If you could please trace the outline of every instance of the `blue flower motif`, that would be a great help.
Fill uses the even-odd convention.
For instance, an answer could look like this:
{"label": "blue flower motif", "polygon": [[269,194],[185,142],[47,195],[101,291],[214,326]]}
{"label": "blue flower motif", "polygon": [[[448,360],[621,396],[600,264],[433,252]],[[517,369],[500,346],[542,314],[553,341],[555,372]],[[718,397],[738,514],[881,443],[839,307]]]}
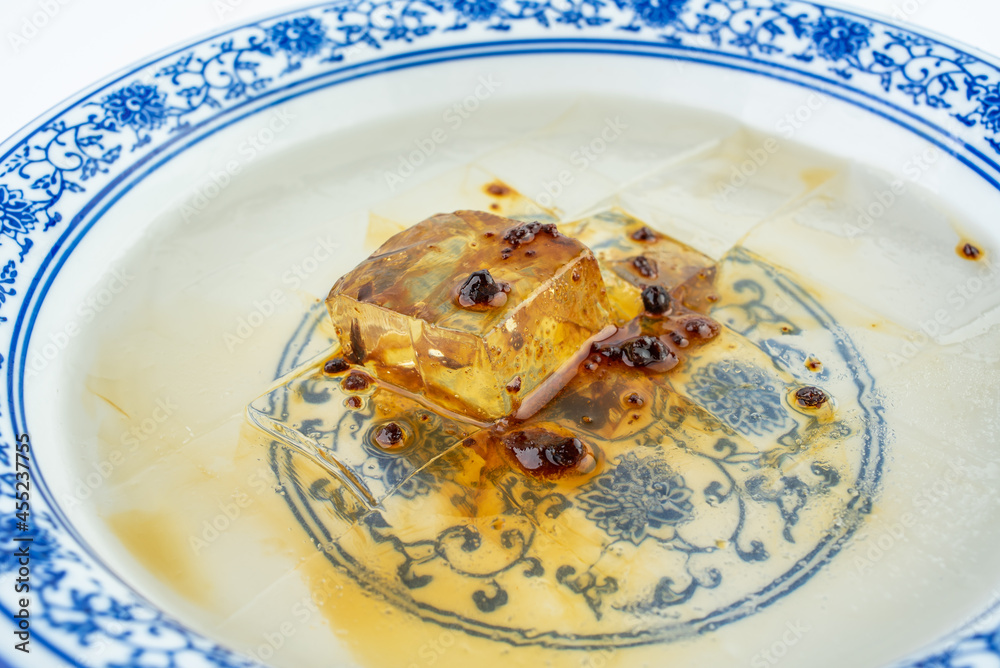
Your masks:
{"label": "blue flower motif", "polygon": [[647,530],[678,525],[691,519],[693,510],[692,493],[681,476],[673,471],[665,461],[654,456],[640,458],[634,451],[621,456],[618,464],[612,471],[602,474],[590,483],[577,500],[589,519],[594,521],[610,536],[627,540],[638,546],[648,534]]}
{"label": "blue flower motif", "polygon": [[108,95],[101,101],[101,106],[118,126],[128,126],[137,131],[142,130],[151,130],[161,127],[166,120],[168,113],[165,94],[160,92],[155,85],[146,85],[135,82]]}
{"label": "blue flower motif", "polygon": [[693,376],[687,390],[694,397],[702,401],[705,408],[736,430],[745,435],[755,434],[761,436],[785,426],[790,419],[783,408],[781,397],[764,373],[756,367],[739,365],[732,363],[713,363],[699,369]]}
{"label": "blue flower motif", "polygon": [[979,114],[983,125],[993,132],[1000,132],[1000,82],[991,86],[986,87],[985,91],[979,100],[980,104]]}
{"label": "blue flower motif", "polygon": [[321,21],[309,16],[306,16],[280,22],[268,29],[268,38],[280,49],[290,55],[302,58],[310,57],[318,54],[326,41],[326,31]]}
{"label": "blue flower motif", "polygon": [[822,16],[812,29],[812,40],[820,56],[828,60],[837,61],[843,58],[856,56],[861,49],[867,46],[872,35],[871,30],[866,24],[841,17]]}
{"label": "blue flower motif", "polygon": [[4,185],[0,184],[0,231],[9,235],[24,234],[34,227],[36,218],[29,202],[23,199],[23,192],[19,190],[10,190]]}
{"label": "blue flower motif", "polygon": [[472,21],[486,21],[496,14],[499,10],[499,3],[494,0],[452,0],[452,6],[463,16]]}
{"label": "blue flower motif", "polygon": [[676,20],[684,10],[687,0],[630,0],[632,7],[641,20],[648,26],[656,28],[663,28]]}
{"label": "blue flower motif", "polygon": [[[23,532],[18,529],[19,520],[11,514],[0,518],[0,545],[4,546],[3,552],[0,556],[0,573],[6,573],[18,570],[21,565],[17,553],[22,546],[26,546],[32,566],[36,566],[49,560],[58,552],[59,546],[57,542],[49,532],[41,529],[35,529],[29,533]],[[31,537],[32,541],[17,541],[13,539]]]}

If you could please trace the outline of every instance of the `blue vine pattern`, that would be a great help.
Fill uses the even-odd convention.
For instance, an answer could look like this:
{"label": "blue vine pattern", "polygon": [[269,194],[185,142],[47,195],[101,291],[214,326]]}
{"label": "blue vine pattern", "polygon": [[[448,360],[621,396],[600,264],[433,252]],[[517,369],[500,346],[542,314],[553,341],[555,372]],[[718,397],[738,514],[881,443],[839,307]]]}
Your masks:
{"label": "blue vine pattern", "polygon": [[[678,392],[655,394],[649,409],[654,418],[648,426],[622,430],[608,440],[602,420],[591,421],[607,463],[600,473],[574,490],[531,478],[473,456],[476,435],[454,436],[447,442],[415,440],[406,453],[380,458],[364,445],[381,415],[366,404],[346,412],[340,382],[312,367],[252,405],[259,424],[291,449],[310,458],[318,449],[327,465],[317,479],[304,478],[285,445],[271,445],[272,468],[285,490],[304,490],[286,495],[306,532],[334,565],[401,608],[428,619],[517,644],[537,642],[560,647],[603,647],[665,641],[700,632],[698,623],[719,613],[699,607],[696,621],[686,604],[711,589],[719,602],[733,596],[750,572],[780,573],[791,548],[806,562],[825,552],[821,544],[807,543],[802,536],[815,536],[815,526],[799,531],[802,521],[828,498],[846,509],[829,537],[862,522],[875,481],[859,470],[835,467],[821,457],[822,447],[803,449],[803,443],[842,442],[856,432],[847,420],[819,421],[805,414],[796,419],[783,396],[788,387],[817,378],[800,363],[808,354],[796,348],[794,336],[783,341],[766,338],[771,332],[801,333],[806,318],[816,318],[793,289],[746,251],[732,251],[724,263],[740,267],[735,297],[718,303],[718,311],[736,332],[751,333],[780,375],[760,357],[758,366],[722,364],[709,358],[693,360]],[[569,592],[606,629],[583,638],[529,621],[493,623],[512,607],[524,608],[523,593],[531,588]],[[639,552],[656,555],[657,571],[620,579],[624,572],[602,560],[605,555]],[[575,547],[552,553],[537,545],[557,534],[589,536],[574,561]],[[444,505],[440,525],[409,526],[408,513],[425,508],[427,503]],[[783,315],[762,306],[775,301],[775,287],[803,308]],[[367,557],[371,548],[358,546],[359,537],[390,548],[380,566]],[[433,592],[454,591],[459,604],[443,611]],[[655,619],[638,634],[623,630],[639,616]],[[556,412],[545,417],[581,425],[578,416]],[[769,600],[760,593],[746,596],[755,611]],[[863,366],[865,362],[847,348],[842,361]],[[747,568],[739,577],[726,570],[739,562]],[[396,419],[413,424],[417,415],[403,411]],[[388,504],[378,502],[387,486],[394,488]],[[298,433],[314,443],[306,446],[288,433]],[[344,544],[337,538],[345,530],[352,538]],[[324,309],[306,318],[326,318]],[[490,511],[480,518],[485,498]]]}
{"label": "blue vine pattern", "polygon": [[[99,92],[35,128],[0,160],[0,247],[11,252],[0,269],[0,310],[19,295],[17,270],[40,236],[80,211],[88,198],[145,153],[225,109],[267,94],[274,83],[342,62],[355,52],[384,50],[394,43],[411,43],[434,34],[476,29],[508,33],[519,23],[604,36],[619,31],[677,47],[712,48],[719,52],[779,63],[868,90],[872,79],[888,101],[902,100],[938,121],[947,133],[978,132],[984,144],[1000,155],[1000,73],[996,66],[924,36],[808,2],[729,0],[569,0],[557,3],[549,0],[347,0],[296,16],[237,29],[220,41],[202,43],[170,62],[153,65],[130,81]],[[75,549],[55,518],[41,512],[33,552],[40,595],[39,622],[86,648],[100,641],[131,648],[131,655],[110,666],[147,664],[174,666],[182,652],[200,653],[212,666],[254,666],[181,627],[130,594],[109,595],[90,560]],[[996,631],[971,636],[948,650],[913,666],[963,666],[976,657],[1000,657],[1000,639]],[[801,486],[786,480],[778,491],[759,490],[760,499],[772,495],[792,527]],[[596,601],[609,585],[563,570],[559,581]],[[134,639],[144,633],[173,635],[175,641],[155,650],[139,646]],[[9,549],[13,535],[13,513],[0,513],[0,540]],[[653,601],[670,602],[680,596],[667,582],[657,587]],[[9,501],[13,494],[11,474],[0,475],[0,495]],[[9,444],[0,442],[0,464],[10,467]],[[762,553],[751,544],[742,554],[758,559]],[[10,572],[10,559],[0,559],[0,572]],[[641,538],[633,527],[629,540]]]}

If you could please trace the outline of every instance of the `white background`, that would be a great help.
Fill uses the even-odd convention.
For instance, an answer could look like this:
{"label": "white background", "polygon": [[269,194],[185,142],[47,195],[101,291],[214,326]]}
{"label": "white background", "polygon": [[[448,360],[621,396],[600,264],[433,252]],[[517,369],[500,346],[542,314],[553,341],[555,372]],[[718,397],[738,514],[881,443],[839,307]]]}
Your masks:
{"label": "white background", "polygon": [[[200,35],[306,4],[301,0],[0,0],[0,141],[69,96],[136,61]],[[883,13],[962,41],[1000,56],[1000,0],[841,0],[841,4]]]}

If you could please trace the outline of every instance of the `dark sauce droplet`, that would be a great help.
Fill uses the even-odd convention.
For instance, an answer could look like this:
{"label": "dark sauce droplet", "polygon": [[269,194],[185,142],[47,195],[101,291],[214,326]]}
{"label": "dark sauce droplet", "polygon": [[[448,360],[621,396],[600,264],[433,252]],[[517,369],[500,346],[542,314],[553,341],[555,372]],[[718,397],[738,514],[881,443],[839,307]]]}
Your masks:
{"label": "dark sauce droplet", "polygon": [[627,395],[625,399],[628,404],[636,406],[643,406],[644,402],[643,398],[637,393],[633,392]]}
{"label": "dark sauce droplet", "polygon": [[343,389],[349,391],[361,391],[367,389],[371,382],[371,378],[365,374],[358,372],[351,372],[341,383]]}
{"label": "dark sauce droplet", "polygon": [[345,402],[348,408],[355,409],[355,410],[361,408],[363,402],[360,397],[356,396],[349,396]]}
{"label": "dark sauce droplet", "polygon": [[715,321],[703,316],[692,316],[682,320],[682,328],[688,339],[693,339],[708,340],[715,337],[720,332],[720,326]]}
{"label": "dark sauce droplet", "polygon": [[641,294],[644,308],[648,313],[659,315],[669,311],[671,304],[671,299],[667,290],[661,286],[657,285],[651,285],[643,289]]}
{"label": "dark sauce droplet", "polygon": [[506,302],[506,293],[509,289],[509,285],[495,280],[487,269],[471,273],[459,289],[458,298],[459,304],[466,308],[477,306],[499,306]]}
{"label": "dark sauce droplet", "polygon": [[510,194],[512,191],[510,187],[500,182],[493,182],[488,184],[485,189],[488,194],[497,197],[502,197]]}
{"label": "dark sauce droplet", "polygon": [[966,259],[973,260],[978,260],[982,255],[982,251],[976,246],[970,243],[964,243],[959,249],[959,254]]}
{"label": "dark sauce droplet", "polygon": [[580,439],[570,436],[564,436],[542,429],[535,428],[514,432],[503,437],[502,442],[507,451],[511,453],[521,468],[528,472],[545,476],[557,476],[565,473],[570,469],[580,463],[587,451]]}
{"label": "dark sauce droplet", "polygon": [[326,361],[323,368],[324,373],[331,375],[341,373],[348,370],[350,367],[349,363],[341,357],[335,357]]}
{"label": "dark sauce droplet", "polygon": [[389,422],[377,428],[374,433],[374,440],[380,447],[388,449],[398,448],[405,444],[406,435],[403,429],[395,422]]}
{"label": "dark sauce droplet", "polygon": [[644,256],[637,256],[632,260],[632,264],[636,271],[643,277],[651,279],[656,278],[658,274],[658,267],[656,262]]}
{"label": "dark sauce droplet", "polygon": [[828,401],[828,397],[824,391],[814,386],[805,386],[796,391],[795,395],[796,401],[801,407],[808,408],[818,408]]}
{"label": "dark sauce droplet", "polygon": [[514,394],[520,391],[522,385],[522,381],[520,376],[516,376],[511,382],[506,385],[506,389],[508,393]]}

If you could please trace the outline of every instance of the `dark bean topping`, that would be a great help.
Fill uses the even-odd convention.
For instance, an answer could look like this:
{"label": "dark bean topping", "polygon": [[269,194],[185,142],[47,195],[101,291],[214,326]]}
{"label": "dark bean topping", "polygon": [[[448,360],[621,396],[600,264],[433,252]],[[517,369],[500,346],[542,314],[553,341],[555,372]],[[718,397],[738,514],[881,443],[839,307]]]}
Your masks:
{"label": "dark bean topping", "polygon": [[968,259],[973,260],[977,260],[981,255],[981,250],[977,247],[969,243],[965,243],[961,249],[961,255]]}
{"label": "dark bean topping", "polygon": [[555,225],[550,223],[544,224],[535,221],[519,225],[508,230],[505,232],[503,239],[515,248],[533,241],[538,234],[546,233],[555,238],[559,233]]}
{"label": "dark bean topping", "polygon": [[532,250],[527,250],[525,253],[526,256],[531,257],[535,256],[536,255],[536,251]]}
{"label": "dark bean topping", "polygon": [[395,422],[389,422],[377,428],[374,434],[374,439],[378,445],[384,448],[396,448],[403,444],[405,437],[405,433],[401,427]]}
{"label": "dark bean topping", "polygon": [[326,361],[323,368],[324,373],[333,375],[334,374],[341,373],[348,370],[350,367],[349,363],[341,357],[335,357]]}
{"label": "dark bean topping", "polygon": [[365,374],[354,371],[344,378],[341,384],[343,389],[349,391],[360,391],[366,389],[371,382],[371,378]]}
{"label": "dark bean topping", "polygon": [[510,187],[500,182],[492,182],[486,188],[486,192],[491,195],[498,197],[501,197],[509,194],[512,192]]}
{"label": "dark bean topping", "polygon": [[585,424],[591,424],[594,420],[588,416],[582,416],[581,418],[581,422]]}
{"label": "dark bean topping", "polygon": [[659,338],[648,336],[642,336],[625,342],[619,346],[623,361],[630,366],[636,366],[641,367],[667,360],[672,354],[665,344]]}
{"label": "dark bean topping", "polygon": [[626,399],[627,403],[632,405],[639,406],[643,405],[644,401],[640,395],[634,392],[627,395]]}
{"label": "dark bean topping", "polygon": [[348,407],[352,409],[359,409],[362,405],[362,400],[357,396],[349,396],[345,403]]}
{"label": "dark bean topping", "polygon": [[807,408],[817,408],[823,405],[829,399],[824,391],[816,387],[810,386],[799,388],[795,394],[796,402],[801,406]]}
{"label": "dark bean topping", "polygon": [[647,258],[644,256],[637,256],[632,261],[632,265],[639,274],[646,278],[652,279],[657,277],[658,273],[658,268],[656,262]]}
{"label": "dark bean topping", "polygon": [[505,248],[501,250],[501,259],[505,260],[509,258],[513,252],[513,249],[509,248]]}
{"label": "dark bean topping", "polygon": [[655,241],[657,237],[655,233],[651,229],[646,226],[643,226],[631,234],[631,238],[636,241],[647,242]]}
{"label": "dark bean topping", "polygon": [[462,444],[466,447],[472,447],[476,445],[476,443],[475,439],[470,437],[463,440]]}
{"label": "dark bean topping", "polygon": [[669,311],[671,304],[671,299],[669,294],[666,289],[658,285],[651,285],[642,290],[641,294],[644,308],[648,313],[659,315]]}
{"label": "dark bean topping", "polygon": [[520,391],[522,385],[522,381],[520,376],[516,376],[511,382],[506,385],[506,390],[510,393],[514,394]]}
{"label": "dark bean topping", "polygon": [[474,306],[501,306],[506,300],[505,296],[502,300],[499,296],[509,290],[509,285],[496,282],[488,270],[482,270],[471,273],[459,289],[458,301],[461,306],[468,308]]}
{"label": "dark bean topping", "polygon": [[577,465],[586,454],[586,448],[578,438],[556,434],[541,428],[533,428],[510,433],[503,438],[502,443],[525,471],[546,476],[558,475]]}

